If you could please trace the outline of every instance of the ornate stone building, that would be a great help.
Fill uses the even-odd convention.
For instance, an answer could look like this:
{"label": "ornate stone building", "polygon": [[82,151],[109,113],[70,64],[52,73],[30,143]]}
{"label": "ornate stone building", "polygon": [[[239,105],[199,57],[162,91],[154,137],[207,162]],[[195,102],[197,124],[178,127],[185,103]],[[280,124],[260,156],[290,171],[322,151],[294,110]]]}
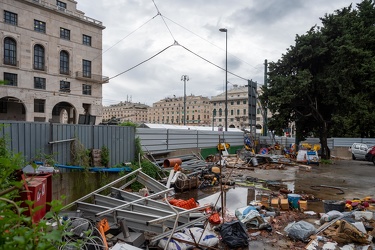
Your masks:
{"label": "ornate stone building", "polygon": [[147,123],[147,118],[148,110],[149,106],[144,104],[136,103],[134,103],[127,101],[123,102],[121,102],[117,104],[103,107],[103,122],[109,121],[110,119],[115,118],[119,122],[124,122],[128,121],[139,124],[143,123]]}
{"label": "ornate stone building", "polygon": [[[183,125],[210,126],[211,122],[210,118],[211,114],[210,101],[208,97],[190,95],[186,97],[186,103],[184,101],[184,97],[180,97],[166,98],[154,103],[153,106],[148,109],[148,123],[166,124]],[[186,114],[185,116],[184,109],[184,103],[186,107]],[[186,119],[185,123],[184,121],[185,117]]]}
{"label": "ornate stone building", "polygon": [[101,22],[85,16],[84,12],[76,9],[77,0],[0,0],[0,32],[0,57],[0,79],[5,80],[5,84],[0,84],[0,120],[10,120],[94,124],[98,124],[102,119],[102,84],[108,81],[108,78],[102,76],[102,32],[104,27]]}

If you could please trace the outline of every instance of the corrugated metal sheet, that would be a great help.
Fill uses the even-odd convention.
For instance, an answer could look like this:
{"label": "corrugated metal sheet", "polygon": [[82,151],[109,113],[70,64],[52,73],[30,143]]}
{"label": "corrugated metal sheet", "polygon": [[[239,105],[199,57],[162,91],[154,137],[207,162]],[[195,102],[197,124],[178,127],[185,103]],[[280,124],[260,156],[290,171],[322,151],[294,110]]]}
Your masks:
{"label": "corrugated metal sheet", "polygon": [[133,161],[135,152],[135,128],[131,127],[115,126],[98,126],[88,125],[56,124],[32,122],[4,121],[0,121],[2,128],[0,128],[0,137],[9,138],[9,149],[15,153],[22,153],[27,161],[33,160],[40,153],[47,155],[53,155],[56,162],[62,164],[69,165],[71,161],[71,145],[72,141],[77,140],[87,149],[100,149],[104,146],[108,147],[110,154],[110,165],[114,165]]}
{"label": "corrugated metal sheet", "polygon": [[141,140],[142,147],[144,151],[151,151],[149,152],[171,150],[191,148],[205,148],[216,147],[219,142],[219,139],[224,139],[225,141],[233,146],[238,146],[243,145],[244,138],[244,134],[242,131],[236,132],[211,131],[203,130],[178,129],[146,128],[137,128],[136,134]]}
{"label": "corrugated metal sheet", "polygon": [[[103,146],[107,146],[110,153],[110,165],[133,161],[135,152],[135,138],[140,137],[143,151],[164,151],[180,149],[197,148],[211,148],[216,147],[220,139],[224,140],[232,146],[242,146],[244,141],[244,132],[197,130],[187,129],[139,128],[116,126],[96,125],[98,126],[88,125],[57,124],[34,122],[4,121],[0,121],[0,137],[8,138],[10,150],[15,153],[21,152],[24,155],[26,160],[32,160],[37,154],[42,153],[49,155],[55,154],[55,160],[60,164],[69,164],[71,160],[70,157],[70,150],[71,140],[77,139],[87,149],[99,149]],[[367,143],[375,145],[375,138],[328,138],[328,146],[332,149],[336,146],[350,147],[355,142]],[[295,138],[277,137],[274,139],[284,146],[288,147],[295,142]],[[257,140],[262,144],[272,145],[275,142],[269,137],[260,136]],[[319,143],[319,138],[308,138],[304,142],[315,144]]]}
{"label": "corrugated metal sheet", "polygon": [[14,153],[21,153],[27,159],[31,159],[39,153],[49,152],[48,149],[48,140],[50,132],[50,125],[47,123],[31,123],[12,121],[7,121],[5,122],[0,122],[0,137],[4,137],[8,140],[9,150]]}

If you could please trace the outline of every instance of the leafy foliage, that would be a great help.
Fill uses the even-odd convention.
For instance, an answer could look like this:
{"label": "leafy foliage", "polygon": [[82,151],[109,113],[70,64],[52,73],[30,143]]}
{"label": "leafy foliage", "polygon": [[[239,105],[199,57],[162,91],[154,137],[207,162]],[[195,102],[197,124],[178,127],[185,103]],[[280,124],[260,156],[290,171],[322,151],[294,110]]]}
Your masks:
{"label": "leafy foliage", "polygon": [[109,156],[109,150],[107,146],[103,145],[101,149],[101,162],[102,166],[107,167],[108,167],[109,161],[110,157],[109,159],[110,154]]}
{"label": "leafy foliage", "polygon": [[71,165],[80,166],[87,168],[90,166],[90,159],[91,161],[90,154],[90,150],[85,148],[83,144],[80,141],[76,140],[71,145],[71,154],[72,160]]}
{"label": "leafy foliage", "polygon": [[[16,177],[20,174],[19,170],[25,165],[25,159],[19,154],[14,154],[7,148],[7,141],[3,136],[0,139],[0,230],[0,250],[16,249],[35,250],[52,250],[65,246],[69,249],[81,249],[85,242],[83,241],[63,241],[64,237],[68,237],[71,233],[66,228],[69,224],[63,224],[60,219],[59,214],[63,206],[61,201],[57,200],[47,203],[51,208],[38,223],[33,223],[32,216],[43,207],[39,206],[32,208],[34,201],[21,201],[19,193],[23,186],[23,181]],[[30,214],[25,212],[31,207]]]}
{"label": "leafy foliage", "polygon": [[[143,160],[140,162],[141,166],[138,165],[138,162],[133,162],[131,166],[134,171],[140,167],[141,167],[143,172],[152,178],[156,179],[160,179],[161,170],[159,168],[149,161],[145,160]],[[144,186],[138,182],[136,182],[130,185],[133,191],[140,191],[138,190],[144,187]]]}
{"label": "leafy foliage", "polygon": [[322,21],[323,27],[314,26],[306,34],[296,36],[295,45],[290,47],[280,60],[269,64],[269,79],[267,88],[263,88],[263,93],[260,99],[274,115],[269,121],[269,129],[279,131],[285,128],[291,123],[295,122],[297,138],[301,140],[309,136],[318,136],[322,145],[322,158],[331,157],[327,143],[327,138],[332,136],[343,137],[375,137],[375,104],[373,98],[375,94],[375,26],[375,10],[373,0],[364,0],[357,6],[357,10],[353,9],[351,5],[335,12],[334,14],[326,14]]}

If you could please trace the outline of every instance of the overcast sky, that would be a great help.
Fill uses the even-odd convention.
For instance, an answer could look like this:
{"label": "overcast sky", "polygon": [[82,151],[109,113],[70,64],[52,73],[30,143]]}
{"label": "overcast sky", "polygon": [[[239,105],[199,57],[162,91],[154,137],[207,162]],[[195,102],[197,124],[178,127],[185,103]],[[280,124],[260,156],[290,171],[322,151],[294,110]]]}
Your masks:
{"label": "overcast sky", "polygon": [[77,9],[83,11],[86,16],[102,21],[106,28],[103,32],[103,75],[112,78],[103,87],[103,105],[107,106],[122,101],[130,101],[150,105],[166,97],[180,97],[184,95],[184,82],[180,80],[182,75],[186,75],[190,78],[186,83],[186,94],[200,95],[210,97],[225,92],[226,33],[218,31],[222,28],[227,28],[228,76],[228,90],[235,85],[247,85],[246,79],[252,79],[260,84],[264,84],[264,60],[277,61],[294,42],[296,35],[303,35],[314,25],[321,26],[320,17],[352,4],[354,8],[361,0],[153,0],[78,0]]}

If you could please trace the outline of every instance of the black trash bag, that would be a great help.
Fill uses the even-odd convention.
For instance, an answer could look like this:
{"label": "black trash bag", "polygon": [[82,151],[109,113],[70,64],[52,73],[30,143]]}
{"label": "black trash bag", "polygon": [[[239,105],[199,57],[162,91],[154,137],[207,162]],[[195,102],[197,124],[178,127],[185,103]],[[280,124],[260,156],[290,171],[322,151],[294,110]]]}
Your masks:
{"label": "black trash bag", "polygon": [[242,222],[238,221],[233,221],[231,222],[225,223],[220,226],[219,231],[220,234],[222,238],[222,241],[231,249],[248,246],[248,236],[245,225]]}

